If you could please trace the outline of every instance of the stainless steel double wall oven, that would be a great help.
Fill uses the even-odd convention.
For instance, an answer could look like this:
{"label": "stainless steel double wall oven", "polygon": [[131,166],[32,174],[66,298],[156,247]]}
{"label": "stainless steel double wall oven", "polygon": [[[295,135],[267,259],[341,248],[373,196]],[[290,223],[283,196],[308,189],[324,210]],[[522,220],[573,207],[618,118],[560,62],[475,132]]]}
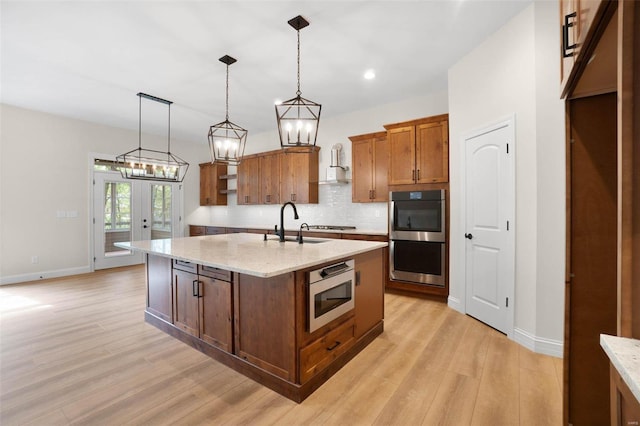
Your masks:
{"label": "stainless steel double wall oven", "polygon": [[390,279],[428,285],[444,287],[446,275],[446,190],[439,190],[390,192],[389,208],[390,254]]}

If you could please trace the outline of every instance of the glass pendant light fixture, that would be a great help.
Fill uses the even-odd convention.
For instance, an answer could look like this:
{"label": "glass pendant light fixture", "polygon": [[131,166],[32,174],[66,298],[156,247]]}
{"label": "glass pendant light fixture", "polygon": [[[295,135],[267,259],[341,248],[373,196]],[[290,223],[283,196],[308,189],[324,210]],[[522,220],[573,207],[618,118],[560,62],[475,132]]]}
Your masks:
{"label": "glass pendant light fixture", "polygon": [[321,105],[317,103],[301,97],[300,82],[300,30],[310,24],[303,16],[297,16],[288,21],[289,25],[293,27],[297,32],[297,86],[296,97],[275,105],[281,147],[285,148],[298,147],[315,147],[321,109]]}
{"label": "glass pendant light fixture", "polygon": [[[116,157],[116,163],[121,172],[122,178],[161,181],[182,182],[190,164],[170,152],[170,130],[171,104],[174,102],[143,93],[138,93],[139,101],[139,147]],[[166,152],[142,148],[142,98],[161,103],[166,104],[168,108],[167,150]]]}
{"label": "glass pendant light fixture", "polygon": [[218,59],[226,65],[226,116],[225,121],[211,126],[209,130],[208,138],[212,162],[238,166],[241,161],[244,153],[248,131],[237,125],[229,121],[229,66],[237,61],[230,56],[226,55]]}

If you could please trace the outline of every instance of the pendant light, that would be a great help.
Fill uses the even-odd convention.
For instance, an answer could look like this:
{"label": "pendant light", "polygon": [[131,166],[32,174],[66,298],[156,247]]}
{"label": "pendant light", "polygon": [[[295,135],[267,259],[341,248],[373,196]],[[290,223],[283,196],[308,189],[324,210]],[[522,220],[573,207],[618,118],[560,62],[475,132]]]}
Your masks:
{"label": "pendant light", "polygon": [[[182,182],[190,164],[170,152],[170,130],[171,104],[174,102],[143,93],[138,93],[139,101],[139,144],[138,148],[117,156],[116,159],[117,166],[120,170],[123,178],[132,179],[177,182]],[[142,148],[142,98],[167,105],[168,111],[167,150],[166,152]]]}
{"label": "pendant light", "polygon": [[210,127],[208,137],[212,162],[238,166],[241,161],[244,153],[248,131],[237,125],[229,121],[229,66],[237,61],[230,56],[226,55],[219,59],[222,63],[226,64],[226,120]]}
{"label": "pendant light", "polygon": [[303,16],[297,16],[288,21],[289,25],[293,27],[297,32],[297,86],[296,97],[275,105],[281,147],[285,148],[298,147],[315,147],[317,135],[321,109],[321,105],[312,101],[301,97],[300,82],[300,30],[310,24]]}

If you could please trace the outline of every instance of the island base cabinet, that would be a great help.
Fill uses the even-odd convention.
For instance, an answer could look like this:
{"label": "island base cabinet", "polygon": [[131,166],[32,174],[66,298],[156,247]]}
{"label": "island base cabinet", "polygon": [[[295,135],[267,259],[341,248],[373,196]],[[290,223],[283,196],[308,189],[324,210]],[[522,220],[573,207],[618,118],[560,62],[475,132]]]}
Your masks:
{"label": "island base cabinet", "polygon": [[350,320],[329,332],[319,339],[308,345],[300,350],[300,382],[305,383],[316,374],[328,366],[337,358],[349,349],[355,341],[354,334],[354,323],[352,318]]}
{"label": "island base cabinet", "polygon": [[199,310],[198,285],[198,275],[190,272],[174,269],[174,287],[175,291],[174,302],[174,322],[175,326],[188,333],[195,336],[199,336],[199,327],[198,322]]}
{"label": "island base cabinet", "polygon": [[147,273],[147,311],[167,322],[173,322],[172,272],[171,259],[166,257],[151,255],[147,255],[146,271]]}
{"label": "island base cabinet", "polygon": [[199,332],[202,340],[227,352],[232,352],[233,347],[232,322],[232,306],[231,283],[200,275],[199,278],[200,292],[199,305],[200,315]]}
{"label": "island base cabinet", "polygon": [[295,331],[295,282],[293,273],[289,273],[270,278],[261,278],[238,273],[238,278],[234,283],[235,354],[243,359],[273,374],[292,382],[296,382]]}
{"label": "island base cabinet", "polygon": [[381,320],[384,316],[384,288],[386,280],[380,278],[386,276],[386,261],[385,256],[386,250],[381,249],[358,255],[355,259],[356,280],[355,287],[355,300],[357,301],[355,307],[355,337],[359,338],[380,323]]}

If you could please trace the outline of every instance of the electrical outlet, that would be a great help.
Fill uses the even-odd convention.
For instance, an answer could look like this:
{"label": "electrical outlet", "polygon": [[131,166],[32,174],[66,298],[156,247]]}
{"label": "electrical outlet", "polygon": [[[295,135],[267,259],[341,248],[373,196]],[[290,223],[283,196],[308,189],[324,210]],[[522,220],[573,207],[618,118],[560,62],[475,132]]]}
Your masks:
{"label": "electrical outlet", "polygon": [[36,256],[32,256],[31,259],[31,263],[34,264],[38,264],[39,260],[39,258],[36,254]]}
{"label": "electrical outlet", "polygon": [[375,216],[376,218],[380,217],[380,213],[379,209],[376,209],[375,212]]}

